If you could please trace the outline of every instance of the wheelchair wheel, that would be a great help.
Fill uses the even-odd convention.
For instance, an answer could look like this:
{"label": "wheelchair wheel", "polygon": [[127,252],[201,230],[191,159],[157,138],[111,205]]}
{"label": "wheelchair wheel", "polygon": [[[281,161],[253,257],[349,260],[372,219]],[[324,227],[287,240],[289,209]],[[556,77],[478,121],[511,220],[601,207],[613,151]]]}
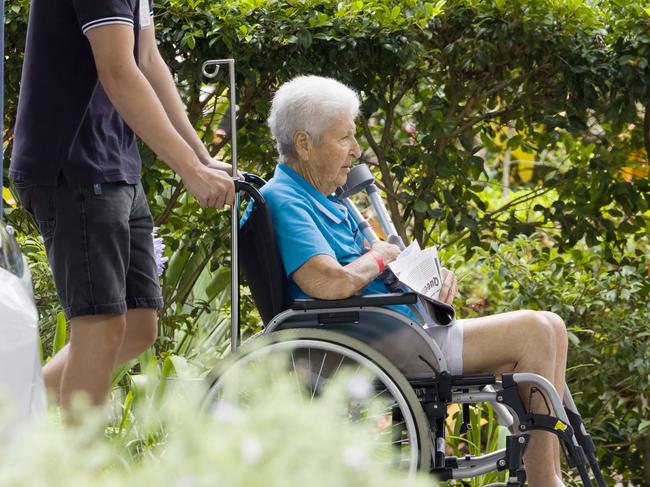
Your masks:
{"label": "wheelchair wheel", "polygon": [[[213,382],[208,392],[205,403],[207,408],[216,403],[225,387],[250,370],[264,368],[268,361],[280,358],[283,367],[289,375],[294,377],[303,393],[303,399],[312,400],[322,394],[330,382],[337,377],[363,376],[369,379],[372,389],[367,401],[361,400],[348,403],[345,413],[350,421],[368,424],[377,432],[375,436],[379,449],[387,453],[386,457],[391,465],[413,474],[419,469],[429,472],[431,458],[431,450],[428,422],[415,393],[402,373],[383,356],[361,341],[342,334],[324,330],[303,328],[278,331],[256,338],[244,346],[224,363],[223,371]],[[368,410],[371,399],[374,408],[379,407],[379,415],[376,409]]]}

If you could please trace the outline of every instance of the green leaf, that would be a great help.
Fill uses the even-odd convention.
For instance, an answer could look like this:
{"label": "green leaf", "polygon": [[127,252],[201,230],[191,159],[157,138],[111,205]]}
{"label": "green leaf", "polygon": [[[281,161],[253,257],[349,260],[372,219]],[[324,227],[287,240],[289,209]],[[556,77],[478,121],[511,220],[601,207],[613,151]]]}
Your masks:
{"label": "green leaf", "polygon": [[425,202],[421,200],[417,200],[414,204],[414,208],[416,212],[420,213],[424,213],[426,212],[428,208],[428,204]]}
{"label": "green leaf", "polygon": [[218,294],[225,290],[230,283],[230,269],[224,268],[219,268],[212,279],[206,288],[206,300],[210,302],[215,299]]}
{"label": "green leaf", "polygon": [[59,312],[56,316],[56,324],[54,340],[53,345],[53,355],[59,352],[65,345],[67,341],[67,331],[66,326],[67,324],[65,316],[63,312]]}

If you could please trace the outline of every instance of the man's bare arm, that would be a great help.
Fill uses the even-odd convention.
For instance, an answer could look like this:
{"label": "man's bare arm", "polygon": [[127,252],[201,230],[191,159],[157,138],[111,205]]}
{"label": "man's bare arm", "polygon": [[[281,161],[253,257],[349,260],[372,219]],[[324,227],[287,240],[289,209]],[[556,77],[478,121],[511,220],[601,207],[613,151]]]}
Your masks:
{"label": "man's bare arm", "polygon": [[[197,134],[189,119],[168,66],[160,55],[155,38],[155,31],[153,25],[141,31],[139,50],[139,67],[153,88],[171,122],[179,134],[195,152],[202,163],[207,165],[213,161],[204,144]],[[220,169],[225,169],[231,166],[224,164]]]}
{"label": "man's bare arm", "polygon": [[94,57],[99,79],[114,106],[130,127],[166,164],[180,175],[188,188],[202,206],[219,207],[234,200],[234,186],[231,180],[224,172],[207,168],[202,164],[194,150],[180,134],[170,120],[162,104],[152,86],[136,64],[133,54],[134,44],[134,36],[132,28],[122,25],[105,25],[91,29],[87,33]]}

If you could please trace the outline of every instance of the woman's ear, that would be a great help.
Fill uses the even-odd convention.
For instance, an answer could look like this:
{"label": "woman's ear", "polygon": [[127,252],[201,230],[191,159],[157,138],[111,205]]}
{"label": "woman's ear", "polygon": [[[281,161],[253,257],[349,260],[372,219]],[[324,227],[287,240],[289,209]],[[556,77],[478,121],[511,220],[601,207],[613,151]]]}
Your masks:
{"label": "woman's ear", "polygon": [[305,131],[299,130],[294,133],[293,138],[294,147],[298,157],[301,161],[306,161],[310,159],[312,143],[309,134]]}

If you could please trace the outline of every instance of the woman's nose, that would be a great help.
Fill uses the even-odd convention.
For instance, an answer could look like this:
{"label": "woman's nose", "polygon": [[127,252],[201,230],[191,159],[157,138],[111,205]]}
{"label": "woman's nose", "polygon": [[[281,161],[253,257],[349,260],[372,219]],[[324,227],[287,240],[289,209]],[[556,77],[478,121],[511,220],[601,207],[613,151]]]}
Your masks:
{"label": "woman's nose", "polygon": [[353,138],[353,145],[351,150],[351,154],[356,158],[360,157],[361,155],[361,150],[357,140],[355,139],[357,138]]}

